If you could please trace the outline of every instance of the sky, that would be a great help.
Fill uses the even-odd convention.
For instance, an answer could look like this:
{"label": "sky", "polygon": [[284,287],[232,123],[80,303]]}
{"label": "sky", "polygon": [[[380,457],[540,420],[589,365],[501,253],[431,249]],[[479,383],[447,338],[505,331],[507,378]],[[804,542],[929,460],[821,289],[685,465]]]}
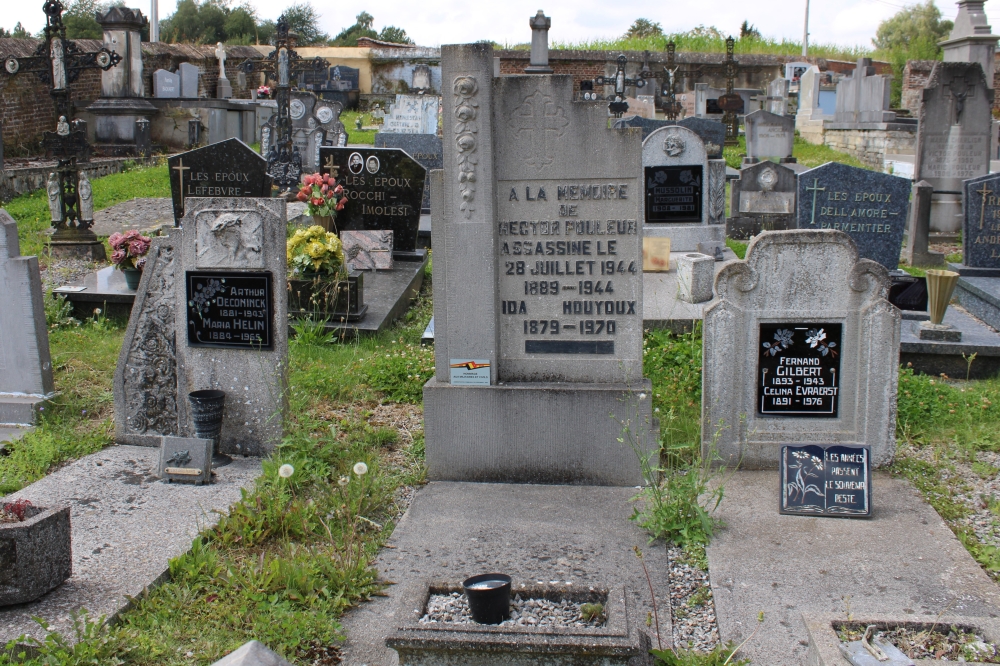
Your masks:
{"label": "sky", "polygon": [[[504,43],[530,42],[529,18],[541,7],[552,20],[549,42],[575,42],[624,34],[633,20],[640,17],[660,23],[666,32],[683,32],[699,25],[714,25],[725,33],[738,33],[740,24],[748,19],[764,36],[802,40],[805,0],[572,0],[507,0],[495,3],[489,0],[355,0],[351,3],[311,0],[321,16],[321,29],[331,35],[354,23],[354,16],[364,10],[374,16],[376,30],[390,24],[404,29],[418,45],[427,46],[488,40]],[[879,23],[910,3],[905,0],[810,0],[810,42],[869,46]],[[11,30],[18,20],[33,34],[43,28],[42,0],[4,1],[5,9],[0,15],[0,26]],[[284,8],[297,0],[247,0],[262,18],[276,18]],[[993,0],[985,6],[995,33],[1000,33],[1000,0]],[[161,20],[174,12],[177,0],[158,0]],[[958,10],[954,2],[937,0],[944,16],[953,19]],[[148,15],[151,0],[126,0],[129,7],[137,7]]]}

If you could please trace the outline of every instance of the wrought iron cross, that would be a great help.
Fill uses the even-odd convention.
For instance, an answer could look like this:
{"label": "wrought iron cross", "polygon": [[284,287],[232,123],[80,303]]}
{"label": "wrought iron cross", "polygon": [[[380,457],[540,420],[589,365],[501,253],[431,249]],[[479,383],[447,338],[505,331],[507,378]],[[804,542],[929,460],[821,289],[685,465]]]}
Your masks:
{"label": "wrought iron cross", "polygon": [[627,56],[622,54],[617,57],[617,71],[613,77],[598,76],[593,81],[598,85],[614,85],[614,97],[609,104],[609,110],[616,117],[621,117],[628,109],[628,105],[625,99],[625,87],[633,86],[639,89],[644,87],[647,83],[646,78],[648,74],[648,64],[644,64],[643,69],[640,73],[638,78],[632,79],[626,77]]}
{"label": "wrought iron cross", "polygon": [[59,231],[74,230],[87,231],[92,224],[92,220],[81,220],[81,203],[78,189],[80,178],[77,160],[89,157],[85,122],[73,119],[74,109],[70,96],[69,84],[73,83],[85,69],[99,69],[106,71],[121,62],[121,56],[103,47],[96,52],[84,52],[74,43],[66,39],[66,28],[62,21],[63,3],[59,0],[45,0],[43,10],[47,18],[43,41],[32,56],[24,57],[8,56],[4,58],[5,71],[12,76],[24,73],[35,73],[43,84],[50,86],[57,120],[56,131],[43,133],[43,145],[59,161],[56,170],[60,187],[58,192],[50,192],[50,209],[53,226],[57,231],[52,240],[59,240]]}
{"label": "wrought iron cross", "polygon": [[279,81],[276,88],[277,116],[275,124],[276,136],[268,152],[268,172],[275,184],[284,191],[295,187],[301,179],[301,165],[302,159],[292,141],[292,123],[290,115],[290,94],[293,80],[297,81],[298,75],[304,72],[325,70],[329,65],[322,57],[305,60],[293,49],[297,44],[297,36],[289,31],[289,23],[283,14],[277,22],[274,49],[266,58],[246,60],[239,65],[239,69],[248,75],[254,73],[264,73]]}

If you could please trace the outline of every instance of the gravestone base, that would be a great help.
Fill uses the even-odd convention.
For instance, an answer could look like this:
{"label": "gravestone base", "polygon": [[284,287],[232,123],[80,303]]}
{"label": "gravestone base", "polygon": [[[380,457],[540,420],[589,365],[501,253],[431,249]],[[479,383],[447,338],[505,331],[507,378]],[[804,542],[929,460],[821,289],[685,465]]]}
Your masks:
{"label": "gravestone base", "polygon": [[916,326],[918,339],[923,340],[945,342],[960,342],[962,338],[962,332],[949,324],[934,324],[929,321],[922,321],[914,325]]}
{"label": "gravestone base", "polygon": [[922,339],[918,336],[919,330],[918,322],[904,321],[901,328],[899,364],[912,369],[916,373],[937,377],[943,373],[954,378],[985,379],[995,377],[1000,373],[1000,334],[985,325],[959,307],[948,307],[943,322],[961,333],[961,341],[938,341]]}
{"label": "gravestone base", "polygon": [[671,252],[699,252],[699,243],[708,243],[715,242],[725,245],[726,235],[726,228],[724,224],[703,225],[695,223],[689,224],[644,224],[643,229],[643,236],[648,238],[667,237],[671,238]]}
{"label": "gravestone base", "polygon": [[233,94],[231,83],[226,79],[219,79],[217,87],[217,99],[228,99],[232,98]]}
{"label": "gravestone base", "polygon": [[1000,329],[1000,279],[985,277],[968,277],[964,276],[959,278],[955,291],[955,297],[964,308],[990,326],[996,329]]}
{"label": "gravestone base", "polygon": [[913,252],[911,257],[908,261],[908,265],[912,267],[938,267],[945,263],[944,254],[939,252],[927,251],[929,252]]}
{"label": "gravestone base", "polygon": [[936,192],[932,195],[930,231],[942,233],[957,233],[962,229],[963,215],[961,194],[952,194]]}
{"label": "gravestone base", "polygon": [[973,267],[962,264],[948,263],[948,270],[955,272],[964,277],[1000,278],[1000,268],[991,268]]}
{"label": "gravestone base", "polygon": [[455,386],[433,379],[424,384],[424,416],[428,480],[453,481],[631,486],[643,483],[639,461],[628,444],[617,441],[624,433],[620,420],[644,424],[645,433],[640,433],[643,449],[648,451],[658,440],[659,422],[652,419],[651,401],[640,394],[651,392],[651,381],[645,378],[636,386],[614,384],[515,383],[484,386]]}
{"label": "gravestone base", "polygon": [[47,398],[38,395],[16,394],[0,394],[0,425],[30,426],[36,424],[38,413],[45,403]]}
{"label": "gravestone base", "polygon": [[52,257],[63,258],[81,259],[95,262],[108,260],[105,247],[99,240],[88,240],[84,239],[76,240],[56,240],[54,235],[50,245],[50,253]]}

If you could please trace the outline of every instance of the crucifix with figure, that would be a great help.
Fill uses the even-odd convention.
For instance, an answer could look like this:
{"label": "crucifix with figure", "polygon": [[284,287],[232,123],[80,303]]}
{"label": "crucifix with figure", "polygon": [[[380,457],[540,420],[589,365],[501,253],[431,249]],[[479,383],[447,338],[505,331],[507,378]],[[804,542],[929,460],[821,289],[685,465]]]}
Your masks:
{"label": "crucifix with figure", "polygon": [[121,62],[121,56],[105,47],[93,52],[84,52],[73,42],[66,39],[66,28],[62,20],[64,5],[60,0],[46,0],[42,8],[47,17],[43,40],[33,55],[25,57],[10,56],[4,57],[4,69],[11,77],[23,73],[35,73],[42,83],[48,85],[54,103],[56,131],[43,133],[43,144],[48,152],[59,161],[49,178],[49,202],[53,228],[51,250],[54,255],[83,255],[95,260],[106,258],[104,248],[92,230],[92,198],[89,180],[80,173],[77,161],[89,159],[89,147],[85,121],[73,118],[74,110],[69,87],[85,69],[100,69],[106,71]]}
{"label": "crucifix with figure", "polygon": [[628,109],[628,105],[625,99],[625,88],[633,86],[638,90],[646,86],[646,77],[649,73],[648,64],[644,62],[643,68],[638,77],[633,79],[626,76],[626,67],[628,60],[626,55],[622,54],[617,57],[617,71],[613,77],[598,76],[593,80],[598,85],[614,85],[614,96],[609,105],[610,112],[616,117],[621,117]]}
{"label": "crucifix with figure", "polygon": [[966,76],[956,76],[945,85],[947,92],[947,96],[951,98],[953,102],[953,124],[957,125],[961,123],[966,100],[974,94],[975,87],[967,81]]}
{"label": "crucifix with figure", "polygon": [[329,64],[321,57],[305,60],[294,50],[298,37],[289,31],[289,23],[283,14],[277,21],[274,48],[266,58],[244,60],[238,68],[246,74],[263,73],[278,81],[275,97],[277,104],[274,138],[267,154],[268,172],[276,186],[285,191],[297,186],[302,176],[301,157],[292,140],[292,123],[290,115],[290,97],[292,82],[303,72],[325,70]]}

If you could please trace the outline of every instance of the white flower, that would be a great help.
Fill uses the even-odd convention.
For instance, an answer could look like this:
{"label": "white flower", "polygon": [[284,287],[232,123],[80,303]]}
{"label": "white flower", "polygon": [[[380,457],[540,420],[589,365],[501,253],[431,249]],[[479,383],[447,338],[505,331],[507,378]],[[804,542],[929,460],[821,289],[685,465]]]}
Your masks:
{"label": "white flower", "polygon": [[353,466],[353,470],[355,474],[361,476],[367,473],[369,467],[363,462],[358,462]]}
{"label": "white flower", "polygon": [[647,397],[647,394],[644,392],[642,392],[638,394],[638,397],[640,401],[644,401]]}
{"label": "white flower", "polygon": [[349,482],[349,478],[346,476],[340,476],[338,480],[338,485],[341,486],[345,486]]}
{"label": "white flower", "polygon": [[279,477],[284,478],[288,478],[292,476],[294,472],[294,468],[291,464],[287,464],[287,463],[280,466],[278,472]]}

